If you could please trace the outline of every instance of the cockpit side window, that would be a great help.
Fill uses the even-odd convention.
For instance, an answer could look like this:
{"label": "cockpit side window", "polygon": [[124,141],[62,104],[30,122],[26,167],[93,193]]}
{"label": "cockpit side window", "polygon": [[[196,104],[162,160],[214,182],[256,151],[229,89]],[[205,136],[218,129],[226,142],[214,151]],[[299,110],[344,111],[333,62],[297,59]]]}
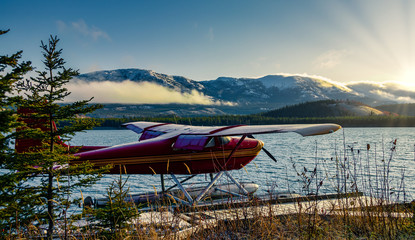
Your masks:
{"label": "cockpit side window", "polygon": [[201,135],[180,135],[175,142],[172,147],[177,150],[203,150],[204,146],[205,146],[209,139],[209,137]]}
{"label": "cockpit side window", "polygon": [[211,137],[207,143],[204,147],[204,148],[208,148],[213,147],[215,146],[215,142],[214,137]]}
{"label": "cockpit side window", "polygon": [[229,143],[231,139],[230,137],[209,137],[201,135],[180,135],[173,144],[172,147],[175,150],[194,150],[199,151],[208,148],[216,147],[225,145]]}
{"label": "cockpit side window", "polygon": [[154,138],[159,136],[165,134],[165,132],[155,131],[149,130],[147,130],[143,132],[139,140],[140,141],[142,141],[148,139]]}

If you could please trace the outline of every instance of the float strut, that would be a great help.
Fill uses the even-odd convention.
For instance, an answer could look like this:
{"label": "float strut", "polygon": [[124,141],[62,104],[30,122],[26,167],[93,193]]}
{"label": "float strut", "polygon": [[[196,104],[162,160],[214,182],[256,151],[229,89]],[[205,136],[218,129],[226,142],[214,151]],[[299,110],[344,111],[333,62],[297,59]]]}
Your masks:
{"label": "float strut", "polygon": [[228,177],[229,178],[230,178],[232,182],[236,184],[241,191],[247,196],[249,195],[249,192],[234,178],[229,174],[231,173],[226,172],[225,173]]}
{"label": "float strut", "polygon": [[195,202],[197,202],[201,200],[206,194],[210,189],[222,175],[223,175],[224,171],[222,171],[218,173],[212,180],[204,190],[199,194],[195,200]]}
{"label": "float strut", "polygon": [[164,175],[162,174],[160,174],[161,181],[162,193],[166,192],[165,188]]}
{"label": "float strut", "polygon": [[184,194],[187,199],[188,199],[189,203],[193,204],[193,202],[194,202],[192,198],[185,188],[182,185],[179,181],[174,174],[171,174],[171,176],[174,181],[177,185],[177,186]]}

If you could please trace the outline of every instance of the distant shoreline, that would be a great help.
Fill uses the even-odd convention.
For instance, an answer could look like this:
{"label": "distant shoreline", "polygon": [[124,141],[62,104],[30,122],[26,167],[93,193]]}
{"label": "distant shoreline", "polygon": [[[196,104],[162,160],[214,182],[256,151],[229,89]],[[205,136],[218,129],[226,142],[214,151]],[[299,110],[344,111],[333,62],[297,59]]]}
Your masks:
{"label": "distant shoreline", "polygon": [[286,118],[267,117],[260,115],[220,115],[218,116],[192,117],[180,117],[176,116],[154,117],[128,118],[105,118],[95,119],[101,124],[100,127],[106,127],[119,128],[122,124],[127,122],[142,121],[173,123],[200,126],[218,126],[237,125],[241,124],[246,125],[259,125],[282,124],[305,124],[328,123],[335,123],[345,127],[415,127],[415,116],[354,116],[332,117],[317,117],[295,118],[294,117]]}
{"label": "distant shoreline", "polygon": [[[219,116],[191,117],[165,116],[166,117],[151,117],[123,118],[93,118],[101,125],[93,129],[98,130],[123,129],[122,124],[129,122],[142,121],[168,123],[172,123],[199,126],[218,126],[241,125],[262,125],[285,124],[307,124],[330,123],[340,124],[343,127],[415,127],[415,116],[357,116],[337,117],[311,118],[280,118],[266,117],[259,115],[221,115]],[[71,125],[70,121],[60,121],[57,126],[64,126]]]}
{"label": "distant shoreline", "polygon": [[[415,126],[342,126],[342,128],[415,128]],[[89,130],[98,130],[96,131],[105,130],[129,130],[121,127],[97,127]]]}

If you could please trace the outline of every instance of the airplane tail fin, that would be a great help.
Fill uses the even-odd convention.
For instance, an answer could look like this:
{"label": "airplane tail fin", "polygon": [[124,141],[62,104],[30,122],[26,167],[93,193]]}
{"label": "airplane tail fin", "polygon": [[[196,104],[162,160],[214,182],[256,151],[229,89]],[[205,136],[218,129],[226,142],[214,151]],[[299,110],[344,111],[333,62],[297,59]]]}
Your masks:
{"label": "airplane tail fin", "polygon": [[[27,108],[19,108],[18,111],[19,116],[19,120],[23,122],[26,125],[23,127],[17,128],[16,131],[18,133],[15,143],[15,152],[20,153],[29,152],[36,148],[40,148],[43,142],[35,137],[26,137],[31,134],[18,134],[23,131],[29,128],[39,129],[45,132],[50,130],[50,124],[46,118],[37,118],[33,117],[35,111],[31,109]],[[58,137],[56,143],[62,146],[70,148],[67,144],[66,144]],[[57,128],[55,122],[52,122],[52,127],[56,132]]]}
{"label": "airplane tail fin", "polygon": [[[36,112],[34,110],[26,108],[19,108],[18,111],[20,121],[24,122],[25,126],[20,128],[16,128],[17,136],[15,143],[15,151],[18,153],[30,152],[35,150],[41,148],[43,144],[41,140],[35,137],[27,137],[31,135],[27,134],[23,131],[32,128],[39,129],[44,132],[50,131],[51,126],[56,132],[58,130],[56,125],[54,121],[50,124],[47,118],[34,117]],[[55,140],[55,144],[65,147],[65,148],[74,150],[78,153],[83,152],[95,150],[108,147],[109,146],[70,146],[64,143],[59,136]],[[19,132],[24,133],[19,135]]]}

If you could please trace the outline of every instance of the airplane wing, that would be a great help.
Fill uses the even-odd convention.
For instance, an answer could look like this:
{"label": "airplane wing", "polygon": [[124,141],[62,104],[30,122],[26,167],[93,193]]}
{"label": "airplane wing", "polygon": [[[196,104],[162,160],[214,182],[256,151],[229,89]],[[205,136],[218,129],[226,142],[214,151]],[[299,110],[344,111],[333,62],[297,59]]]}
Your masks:
{"label": "airplane wing", "polygon": [[240,126],[232,128],[225,129],[209,135],[210,136],[223,136],[246,135],[259,134],[274,133],[278,133],[295,132],[303,136],[309,136],[326,134],[334,132],[341,128],[341,126],[336,124],[295,124],[291,125],[258,125]]}
{"label": "airplane wing", "polygon": [[245,125],[223,126],[210,127],[200,126],[194,126],[175,124],[171,124],[152,122],[130,122],[122,125],[138,133],[148,130],[166,133],[169,137],[183,135],[193,135],[216,136],[225,136],[248,135],[257,134],[276,133],[295,132],[303,136],[308,136],[326,134],[334,132],[341,128],[341,126],[336,124],[303,124],[281,125]]}

